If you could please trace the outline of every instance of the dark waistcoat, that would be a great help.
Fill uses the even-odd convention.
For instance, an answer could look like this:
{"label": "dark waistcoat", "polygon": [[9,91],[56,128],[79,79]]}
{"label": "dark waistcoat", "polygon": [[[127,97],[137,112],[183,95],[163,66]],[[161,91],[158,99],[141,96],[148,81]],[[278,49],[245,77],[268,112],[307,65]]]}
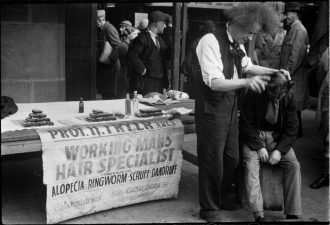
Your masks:
{"label": "dark waistcoat", "polygon": [[[223,119],[223,118],[227,118],[228,121],[236,120],[237,108],[237,95],[236,91],[229,91],[225,92],[219,91],[214,91],[204,83],[196,53],[195,55],[195,60],[197,60],[197,68],[195,68],[195,74],[197,89],[195,106],[196,116],[199,117],[197,114],[207,115]],[[231,54],[230,49],[230,42],[227,35],[226,27],[221,28],[214,34],[219,43],[221,58],[223,65],[223,73],[226,79],[232,79],[234,72],[234,63],[237,69],[238,75],[241,78],[241,58],[235,57]]]}

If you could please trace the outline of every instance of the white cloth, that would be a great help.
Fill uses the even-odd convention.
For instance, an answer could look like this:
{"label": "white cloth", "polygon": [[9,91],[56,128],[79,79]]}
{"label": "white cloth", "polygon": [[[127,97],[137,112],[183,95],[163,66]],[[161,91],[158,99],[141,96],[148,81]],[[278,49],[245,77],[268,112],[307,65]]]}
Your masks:
{"label": "white cloth", "polygon": [[[210,87],[211,87],[211,81],[214,79],[225,79],[223,72],[223,64],[221,58],[220,47],[218,42],[216,38],[213,33],[208,33],[202,37],[197,46],[196,52],[200,65],[204,83]],[[242,57],[242,72],[246,72],[252,64],[251,60],[248,56]],[[238,75],[237,70],[235,65],[234,70],[233,79],[238,79]],[[228,23],[227,26],[227,32],[229,40],[233,42],[232,37],[228,31]],[[245,49],[243,44],[240,44],[240,48],[246,53]]]}
{"label": "white cloth", "polygon": [[[93,109],[98,109],[104,111],[104,112],[125,114],[125,99],[119,99],[115,100],[89,101],[84,101],[84,113],[78,113],[79,101],[57,102],[33,103],[17,103],[18,111],[14,114],[7,117],[1,120],[1,133],[8,131],[20,130],[27,129],[36,129],[43,128],[51,126],[29,127],[23,127],[22,123],[29,115],[32,111],[32,109],[39,109],[43,111],[43,113],[47,115],[54,124],[55,125],[50,127],[58,127],[70,125],[101,123],[102,122],[88,122],[85,120],[89,115]],[[142,104],[139,104],[139,109],[151,108],[150,106],[146,106]],[[120,120],[141,119],[135,117],[131,116],[131,118],[124,118]],[[120,121],[119,119],[113,122]]]}

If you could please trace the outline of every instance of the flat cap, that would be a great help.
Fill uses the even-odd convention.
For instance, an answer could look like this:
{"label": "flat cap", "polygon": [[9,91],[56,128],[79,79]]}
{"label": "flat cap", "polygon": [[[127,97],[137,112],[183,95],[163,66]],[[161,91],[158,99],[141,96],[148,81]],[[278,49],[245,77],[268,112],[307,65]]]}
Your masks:
{"label": "flat cap", "polygon": [[148,17],[149,21],[152,22],[163,21],[167,22],[169,18],[169,15],[160,11],[154,11],[150,13],[149,12]]}

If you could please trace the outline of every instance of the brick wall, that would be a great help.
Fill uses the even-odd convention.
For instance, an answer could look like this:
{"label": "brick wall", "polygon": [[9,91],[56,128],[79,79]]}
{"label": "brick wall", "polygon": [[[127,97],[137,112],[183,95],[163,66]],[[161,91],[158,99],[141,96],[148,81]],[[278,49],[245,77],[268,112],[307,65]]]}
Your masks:
{"label": "brick wall", "polygon": [[63,4],[2,4],[1,9],[1,95],[13,97],[16,103],[41,102],[65,101],[65,23],[65,9]]}

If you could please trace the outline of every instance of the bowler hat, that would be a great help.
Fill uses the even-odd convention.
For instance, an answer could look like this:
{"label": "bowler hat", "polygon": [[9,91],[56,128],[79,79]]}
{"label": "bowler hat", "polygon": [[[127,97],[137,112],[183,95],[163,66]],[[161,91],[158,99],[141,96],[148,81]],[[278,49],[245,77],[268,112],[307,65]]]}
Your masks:
{"label": "bowler hat", "polygon": [[295,12],[299,12],[301,10],[300,5],[300,3],[298,2],[287,2],[286,1],[285,6],[284,12],[292,11]]}
{"label": "bowler hat", "polygon": [[149,22],[166,21],[167,21],[169,17],[169,15],[160,11],[154,11],[150,13],[149,14],[148,16]]}

